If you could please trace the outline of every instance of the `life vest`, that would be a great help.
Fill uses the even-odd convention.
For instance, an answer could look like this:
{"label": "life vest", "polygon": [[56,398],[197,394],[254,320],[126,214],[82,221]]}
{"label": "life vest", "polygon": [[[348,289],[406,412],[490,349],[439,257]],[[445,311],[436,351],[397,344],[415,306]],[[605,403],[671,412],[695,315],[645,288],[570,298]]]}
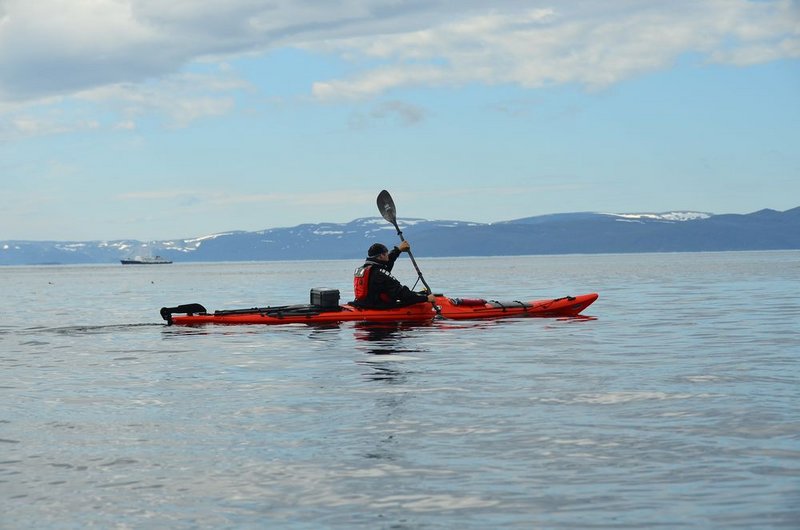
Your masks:
{"label": "life vest", "polygon": [[[388,294],[383,292],[379,293],[376,297],[369,292],[369,284],[373,266],[366,264],[354,270],[354,289],[355,301],[364,302],[372,304],[377,303],[387,304],[393,302]],[[390,275],[382,269],[379,268],[377,274],[383,274]]]}
{"label": "life vest", "polygon": [[354,288],[355,300],[360,301],[366,300],[368,295],[369,279],[372,267],[371,265],[365,265],[355,269],[354,274]]}

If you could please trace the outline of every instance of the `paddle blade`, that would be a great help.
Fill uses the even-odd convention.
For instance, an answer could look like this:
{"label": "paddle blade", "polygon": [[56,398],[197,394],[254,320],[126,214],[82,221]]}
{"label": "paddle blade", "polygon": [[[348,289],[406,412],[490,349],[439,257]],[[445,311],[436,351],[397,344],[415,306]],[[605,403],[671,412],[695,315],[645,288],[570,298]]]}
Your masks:
{"label": "paddle blade", "polygon": [[379,193],[377,200],[377,206],[383,218],[396,226],[396,212],[394,203],[392,198],[388,191],[384,190]]}

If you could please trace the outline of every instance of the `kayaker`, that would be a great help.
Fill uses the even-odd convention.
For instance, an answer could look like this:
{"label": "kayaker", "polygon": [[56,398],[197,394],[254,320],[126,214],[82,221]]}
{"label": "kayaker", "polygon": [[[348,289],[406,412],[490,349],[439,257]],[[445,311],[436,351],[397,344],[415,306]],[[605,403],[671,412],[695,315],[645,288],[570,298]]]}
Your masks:
{"label": "kayaker", "polygon": [[410,250],[410,243],[404,241],[390,251],[386,246],[380,243],[370,245],[365,263],[354,271],[354,283],[355,299],[351,304],[361,307],[384,308],[403,306],[423,302],[435,302],[434,295],[415,292],[403,285],[390,274],[395,262],[401,253]]}

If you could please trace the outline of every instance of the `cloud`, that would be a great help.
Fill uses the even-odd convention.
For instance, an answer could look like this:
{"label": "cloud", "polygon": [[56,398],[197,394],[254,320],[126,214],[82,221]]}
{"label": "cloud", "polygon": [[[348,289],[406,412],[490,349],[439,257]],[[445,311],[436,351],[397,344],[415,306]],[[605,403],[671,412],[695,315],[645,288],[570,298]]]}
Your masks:
{"label": "cloud", "polygon": [[27,108],[22,112],[4,112],[0,107],[0,116],[4,116],[0,123],[0,141],[14,138],[61,134],[72,132],[98,130],[102,125],[98,120],[90,117],[71,115],[56,109],[42,108],[28,112]]}
{"label": "cloud", "polygon": [[158,53],[160,45],[164,44],[165,36],[133,17],[130,5],[112,0],[100,0],[93,2],[71,2],[67,0],[45,0],[34,2],[22,0],[7,0],[4,8],[5,14],[0,25],[0,67],[4,73],[0,82],[0,98],[8,100],[26,100],[66,94],[79,90],[127,79],[142,80],[149,75],[161,75],[173,71],[180,61],[170,60],[172,46],[167,46]]}
{"label": "cloud", "polygon": [[349,78],[321,81],[314,84],[312,93],[321,100],[366,98],[397,88],[412,86],[461,86],[470,83],[513,84],[528,88],[574,83],[591,88],[601,88],[643,73],[669,67],[683,54],[696,53],[710,61],[741,66],[785,58],[800,59],[800,10],[794,1],[750,2],[743,0],[710,0],[704,2],[626,3],[627,9],[600,13],[592,11],[582,12],[569,2],[552,9],[509,10],[466,16],[433,27],[387,35],[332,40],[319,45],[325,52],[378,63]]}
{"label": "cloud", "polygon": [[[163,79],[162,95],[187,66],[202,61],[220,61],[283,47],[301,47],[313,53],[330,54],[353,62],[353,76],[319,80],[308,89],[322,100],[369,98],[397,88],[412,86],[461,86],[468,83],[513,84],[529,88],[574,82],[589,87],[603,87],[642,73],[667,67],[683,54],[696,53],[710,61],[738,65],[800,57],[800,10],[796,1],[700,0],[619,0],[611,4],[580,0],[563,0],[531,10],[517,0],[435,0],[399,3],[395,0],[345,0],[339,3],[314,0],[93,0],[0,0],[0,112],[8,112],[9,105],[89,94],[117,95],[129,103],[139,94],[154,94]],[[169,116],[176,125],[199,115],[213,115],[230,110],[230,100],[197,98]]]}
{"label": "cloud", "polygon": [[177,73],[186,65],[200,60],[228,57],[292,45],[309,38],[325,38],[341,33],[352,35],[346,28],[352,25],[362,25],[377,16],[372,11],[380,12],[386,2],[352,0],[341,3],[294,0],[169,0],[94,0],[90,2],[70,0],[3,0],[0,10],[0,101],[27,101],[52,96],[61,96],[108,85],[143,82]]}
{"label": "cloud", "polygon": [[253,89],[249,83],[232,77],[221,77],[228,74],[209,75],[189,74],[176,74],[164,78],[158,83],[129,83],[108,85],[80,92],[74,95],[75,100],[107,105],[123,116],[128,128],[135,127],[135,118],[154,112],[164,117],[167,125],[173,127],[184,127],[193,121],[203,117],[223,115],[234,107],[234,92],[239,91],[249,91]]}
{"label": "cloud", "polygon": [[238,79],[222,68],[216,74],[175,74],[164,77],[157,82],[108,84],[76,92],[69,97],[49,97],[39,101],[0,106],[0,139],[62,134],[90,130],[128,131],[137,129],[139,120],[155,115],[168,128],[182,128],[201,118],[224,115],[234,109],[236,92],[253,92],[253,88],[248,82]]}
{"label": "cloud", "polygon": [[98,122],[94,120],[75,122],[69,125],[50,120],[37,119],[29,117],[20,117],[8,121],[5,127],[9,133],[25,136],[35,136],[49,134],[56,134],[70,131],[98,129],[99,125]]}
{"label": "cloud", "polygon": [[397,100],[380,101],[368,112],[354,112],[350,119],[350,127],[355,130],[366,129],[372,124],[378,122],[386,122],[398,124],[404,126],[411,126],[421,122],[425,119],[427,113],[423,108],[409,103]]}

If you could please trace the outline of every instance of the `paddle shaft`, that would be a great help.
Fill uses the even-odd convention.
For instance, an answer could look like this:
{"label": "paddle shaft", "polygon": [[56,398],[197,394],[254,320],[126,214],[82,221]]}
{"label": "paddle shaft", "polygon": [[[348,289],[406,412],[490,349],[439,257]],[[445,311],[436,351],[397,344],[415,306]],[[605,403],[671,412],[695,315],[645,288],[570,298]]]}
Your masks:
{"label": "paddle shaft", "polygon": [[[418,275],[418,276],[429,293],[433,293],[431,289],[424,278],[412,254],[410,248],[407,253]],[[405,241],[405,239],[402,232],[399,228],[396,222],[392,222],[397,231],[398,236],[400,237],[401,241]]]}

